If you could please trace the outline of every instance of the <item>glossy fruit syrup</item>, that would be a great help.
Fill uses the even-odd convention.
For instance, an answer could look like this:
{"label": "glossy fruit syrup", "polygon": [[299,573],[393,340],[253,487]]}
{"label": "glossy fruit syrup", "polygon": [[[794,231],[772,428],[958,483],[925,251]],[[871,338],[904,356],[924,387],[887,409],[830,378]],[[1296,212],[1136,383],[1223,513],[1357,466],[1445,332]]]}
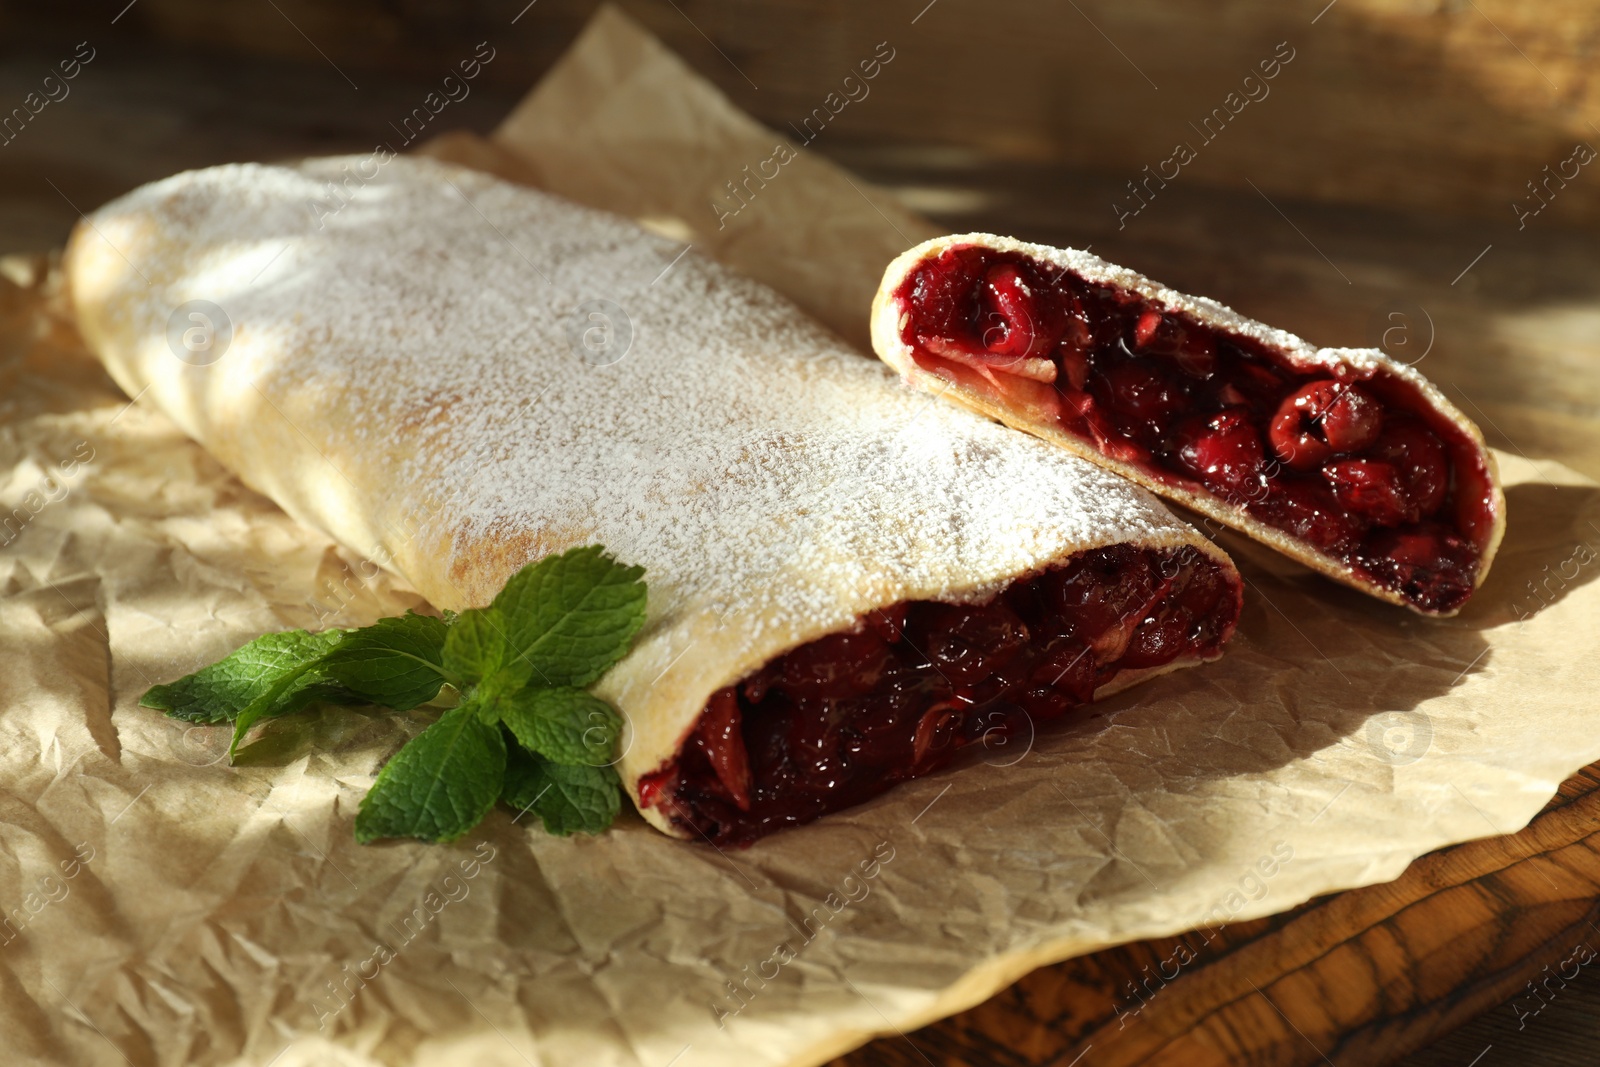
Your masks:
{"label": "glossy fruit syrup", "polygon": [[743,845],[782,827],[801,824],[882,793],[895,782],[930,773],[974,746],[989,747],[1011,763],[1032,741],[1034,729],[1093,702],[1095,690],[1124,672],[1159,668],[1181,658],[1214,657],[1237,625],[1241,591],[1234,575],[1194,548],[1151,550],[1114,546],[1077,554],[1063,565],[1018,581],[983,603],[907,602],[863,616],[852,629],[815,640],[771,661],[762,669],[713,695],[676,761],[640,781],[641,802],[718,845]]}
{"label": "glossy fruit syrup", "polygon": [[1034,425],[1051,425],[1161,484],[1219,497],[1267,526],[1283,531],[1426,612],[1452,612],[1470,596],[1494,520],[1494,498],[1485,460],[1472,437],[1430,407],[1416,385],[1387,368],[1308,371],[1291,365],[1286,355],[1252,338],[1215,329],[1131,291],[1091,281],[1020,254],[967,246],[931,258],[910,275],[897,295],[905,312],[902,336],[921,366],[999,400]]}

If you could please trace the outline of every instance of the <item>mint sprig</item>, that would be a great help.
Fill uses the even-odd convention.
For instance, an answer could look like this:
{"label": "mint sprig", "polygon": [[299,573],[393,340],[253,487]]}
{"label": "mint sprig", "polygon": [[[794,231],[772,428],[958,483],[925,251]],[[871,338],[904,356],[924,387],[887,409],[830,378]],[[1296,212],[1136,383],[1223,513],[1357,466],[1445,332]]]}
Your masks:
{"label": "mint sprig", "polygon": [[522,567],[489,606],[435,618],[411,613],[354,630],[292,631],[263,635],[224,659],[174,682],[149,689],[140,703],[191,723],[234,724],[230,757],[255,724],[321,704],[371,704],[399,711],[453,701],[453,705],[387,762],[360,806],[354,830],[362,844],[391,836],[450,842],[476,826],[498,798],[521,812],[534,811],[551,834],[599,833],[609,826],[621,807],[620,784],[611,764],[623,724],[613,707],[584,690],[623,656],[644,621],[647,593],[642,568],[623,566],[593,544]]}
{"label": "mint sprig", "polygon": [[404,746],[384,767],[362,803],[355,821],[355,835],[360,844],[387,837],[411,837],[429,841],[452,841],[478,824],[500,796],[507,764],[507,747],[498,724],[487,720],[481,701],[471,698],[451,709]]}
{"label": "mint sprig", "polygon": [[501,799],[520,812],[531,811],[539,815],[548,833],[565,836],[575,832],[598,834],[610,825],[620,808],[620,790],[615,770],[609,766],[596,767],[560,764],[511,745]]}

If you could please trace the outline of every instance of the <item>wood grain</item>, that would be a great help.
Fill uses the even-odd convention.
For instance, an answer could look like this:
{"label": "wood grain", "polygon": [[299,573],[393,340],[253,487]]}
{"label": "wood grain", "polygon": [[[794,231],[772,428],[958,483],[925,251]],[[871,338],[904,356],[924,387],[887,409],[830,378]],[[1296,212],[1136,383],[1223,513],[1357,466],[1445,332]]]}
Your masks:
{"label": "wood grain", "polygon": [[[1600,768],[1590,768],[1569,782],[1548,809],[1520,834],[1471,842],[1421,858],[1396,882],[1322,898],[1281,916],[1204,933],[1119,948],[1034,972],[989,1003],[898,1040],[879,1041],[837,1062],[841,1065],[917,1065],[927,1056],[948,1064],[992,1065],[1070,1063],[1080,1054],[1096,1067],[1249,1065],[1386,1064],[1486,1010],[1516,1001],[1516,1011],[1531,1016],[1575,979],[1586,945],[1600,946]],[[1172,962],[1186,944],[1196,959],[1179,970]],[[1552,985],[1537,997],[1528,983],[1547,978]],[[1143,1002],[1127,990],[1144,982]],[[1177,970],[1171,982],[1149,977]]]}

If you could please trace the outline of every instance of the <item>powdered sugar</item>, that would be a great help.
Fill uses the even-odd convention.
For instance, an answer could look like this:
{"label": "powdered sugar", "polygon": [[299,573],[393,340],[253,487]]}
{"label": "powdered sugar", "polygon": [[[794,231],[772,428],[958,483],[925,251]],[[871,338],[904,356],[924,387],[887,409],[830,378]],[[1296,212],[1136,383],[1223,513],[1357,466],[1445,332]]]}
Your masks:
{"label": "powdered sugar", "polygon": [[[175,176],[106,206],[94,220],[112,241],[139,243],[129,219],[156,217],[163,240],[134,259],[161,295],[150,299],[136,277],[127,290],[139,334],[158,334],[172,305],[199,297],[220,303],[236,325],[232,350],[209,372],[236,389],[258,389],[360,493],[325,502],[275,491],[265,474],[253,478],[294,512],[362,550],[402,529],[454,546],[451,559],[400,567],[426,593],[449,606],[485,599],[485,587],[469,580],[454,598],[440,584],[460,582],[483,544],[513,546],[498,580],[530,556],[594,540],[649,572],[652,624],[669,656],[683,607],[742,620],[739,638],[758,644],[764,627],[796,632],[839,627],[861,607],[839,589],[887,604],[912,589],[954,599],[1033,570],[1072,549],[1125,540],[1185,541],[1194,536],[1147,493],[1061,450],[899,385],[888,367],[857,354],[769,290],[624,220],[457,168],[402,157],[350,192],[348,205],[319,223],[308,207],[352,160],[320,160],[293,167],[229,166]],[[572,342],[575,308],[598,298],[616,303],[632,325],[632,345],[620,361],[597,367]],[[155,394],[203,444],[225,430],[162,387]],[[175,369],[152,354],[139,357],[136,377],[166,379]]]}

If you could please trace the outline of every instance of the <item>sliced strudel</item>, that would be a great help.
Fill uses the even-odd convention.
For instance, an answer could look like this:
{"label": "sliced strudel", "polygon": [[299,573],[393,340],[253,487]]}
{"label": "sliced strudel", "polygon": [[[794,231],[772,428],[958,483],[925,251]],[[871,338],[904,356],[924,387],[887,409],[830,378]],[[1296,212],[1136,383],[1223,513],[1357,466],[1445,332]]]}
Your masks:
{"label": "sliced strudel", "polygon": [[1505,508],[1494,462],[1477,427],[1416,370],[1371,349],[1320,349],[1206,299],[1185,296],[1084,252],[1033,245],[983,233],[933,239],[908,251],[889,265],[873,307],[872,336],[877,354],[912,383],[1052,442],[1243,532],[1344,583],[1426,614],[1453,615],[1484,579],[1504,530]]}
{"label": "sliced strudel", "polygon": [[[738,844],[865,799],[950,762],[965,746],[1058,718],[1138,679],[1217,657],[1238,620],[1241,581],[1225,555],[1140,488],[1046,444],[902,388],[888,369],[855,353],[773,292],[624,220],[460,168],[400,157],[367,174],[356,159],[222,167],[179,175],[136,191],[98,211],[75,232],[65,263],[81,330],[126,392],[158,406],[222,462],[293,515],[402,575],[441,609],[484,605],[525,561],[592,541],[648,571],[649,621],[632,651],[597,687],[627,720],[618,770],[645,818],[667,833]],[[187,359],[180,339],[191,315],[225,316],[231,343]],[[326,210],[330,182],[342,189],[338,210]]]}

